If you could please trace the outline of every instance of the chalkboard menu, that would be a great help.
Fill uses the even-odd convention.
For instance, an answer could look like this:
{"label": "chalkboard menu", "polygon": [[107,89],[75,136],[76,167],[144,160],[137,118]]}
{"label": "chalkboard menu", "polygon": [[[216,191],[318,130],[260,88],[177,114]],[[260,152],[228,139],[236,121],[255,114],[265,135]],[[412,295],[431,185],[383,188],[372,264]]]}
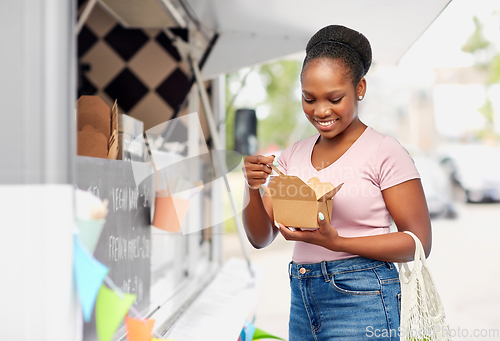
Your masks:
{"label": "chalkboard menu", "polygon": [[[151,206],[154,199],[153,182],[155,177],[151,176],[137,185],[133,174],[143,167],[146,174],[151,166],[147,164],[134,163],[133,169],[131,162],[78,156],[76,160],[76,186],[81,189],[90,191],[101,199],[109,199],[109,212],[101,235],[94,253],[94,257],[109,268],[109,278],[125,293],[131,293],[137,295],[134,307],[145,316],[150,303],[151,270],[151,229],[150,222]],[[95,325],[95,318],[93,314],[92,320],[84,325],[84,341],[97,340]]]}

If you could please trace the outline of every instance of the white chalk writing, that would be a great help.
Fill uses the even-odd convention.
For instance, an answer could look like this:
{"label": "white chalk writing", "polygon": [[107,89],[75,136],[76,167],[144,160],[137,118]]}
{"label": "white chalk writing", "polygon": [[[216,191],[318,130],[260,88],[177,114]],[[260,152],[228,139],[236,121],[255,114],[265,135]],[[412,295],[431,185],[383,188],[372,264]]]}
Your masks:
{"label": "white chalk writing", "polygon": [[137,188],[116,188],[111,191],[113,211],[123,211],[125,212],[135,210],[138,206],[138,202],[139,192]]}
{"label": "white chalk writing", "polygon": [[144,236],[138,236],[134,238],[130,239],[125,238],[121,237],[110,236],[108,244],[108,255],[110,260],[116,262],[126,260],[133,260],[139,258],[145,259],[150,258],[150,240]]}
{"label": "white chalk writing", "polygon": [[134,305],[136,305],[142,301],[144,292],[143,283],[142,279],[136,276],[132,279],[131,278],[123,280],[122,289],[121,287],[122,292],[129,294],[135,294],[137,297],[134,303]]}

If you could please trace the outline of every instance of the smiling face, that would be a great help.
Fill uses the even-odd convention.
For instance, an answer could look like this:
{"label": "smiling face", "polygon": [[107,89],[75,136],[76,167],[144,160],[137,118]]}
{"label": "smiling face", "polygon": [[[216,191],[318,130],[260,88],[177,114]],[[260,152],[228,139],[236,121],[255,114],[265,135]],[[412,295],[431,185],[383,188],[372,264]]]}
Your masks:
{"label": "smiling face", "polygon": [[366,82],[363,77],[356,87],[352,83],[347,69],[340,61],[327,59],[319,59],[309,62],[302,74],[302,105],[304,112],[309,120],[319,132],[323,138],[331,139],[343,133],[347,133],[363,124],[359,120],[357,113],[357,104],[359,95],[364,97],[366,86]]}

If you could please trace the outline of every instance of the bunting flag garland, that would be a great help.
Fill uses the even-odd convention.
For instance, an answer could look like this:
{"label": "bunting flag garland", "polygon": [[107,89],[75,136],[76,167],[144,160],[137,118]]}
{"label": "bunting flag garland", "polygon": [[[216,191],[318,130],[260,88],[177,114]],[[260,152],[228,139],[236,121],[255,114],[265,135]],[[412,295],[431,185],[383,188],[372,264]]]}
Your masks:
{"label": "bunting flag garland", "polygon": [[74,264],[74,273],[77,290],[81,305],[84,319],[85,322],[89,322],[91,318],[95,302],[105,277],[107,276],[108,268],[99,262],[88,253],[76,235],[74,238],[74,256],[73,260]]}
{"label": "bunting flag garland", "polygon": [[255,327],[251,322],[245,320],[245,324],[242,330],[238,339],[238,341],[248,341],[266,339],[274,339],[281,340],[285,341],[285,340],[281,338],[268,333],[260,329]]}
{"label": "bunting flag garland", "polygon": [[140,319],[132,318],[126,315],[125,321],[127,332],[127,341],[150,341],[152,336],[152,332],[155,320],[151,319]]}
{"label": "bunting flag garland", "polygon": [[270,334],[258,328],[255,328],[255,332],[253,336],[253,340],[270,339],[285,340],[281,338]]}
{"label": "bunting flag garland", "polygon": [[[132,306],[136,299],[136,295],[123,293],[108,276],[109,269],[98,261],[92,255],[95,250],[106,220],[108,200],[103,201],[86,191],[76,190],[77,216],[76,223],[78,228],[74,231],[73,270],[77,292],[84,321],[90,322],[95,307],[95,324],[99,341],[111,341],[116,331],[129,311],[133,312],[138,317],[142,317]],[[139,319],[127,318],[126,325],[128,333],[127,337],[128,341],[149,341],[153,338],[152,331],[155,321],[150,319]],[[105,281],[113,289],[109,289],[102,283]]]}
{"label": "bunting flag garland", "polygon": [[77,219],[77,223],[80,235],[80,239],[82,243],[87,249],[91,254],[93,254],[97,245],[100,236],[104,225],[106,221],[105,219],[95,220],[85,220]]}
{"label": "bunting flag garland", "polygon": [[97,334],[100,341],[111,341],[114,334],[117,329],[132,305],[136,299],[136,295],[132,294],[122,294],[121,297],[112,290],[103,285],[99,292],[95,308]]}
{"label": "bunting flag garland", "polygon": [[253,340],[253,336],[256,328],[252,323],[245,320],[245,324],[240,334],[239,340],[244,341],[251,341]]}

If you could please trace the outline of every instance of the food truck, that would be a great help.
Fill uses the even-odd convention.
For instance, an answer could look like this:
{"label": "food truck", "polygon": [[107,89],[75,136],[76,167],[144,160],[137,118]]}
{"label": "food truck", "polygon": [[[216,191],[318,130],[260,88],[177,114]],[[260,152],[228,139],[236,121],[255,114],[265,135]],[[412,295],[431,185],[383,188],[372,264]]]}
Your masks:
{"label": "food truck", "polygon": [[[126,0],[22,0],[2,3],[1,103],[3,110],[0,131],[2,152],[0,186],[2,216],[0,245],[3,273],[0,287],[4,295],[0,324],[2,340],[125,340],[127,332],[123,313],[110,323],[95,311],[109,305],[93,301],[90,307],[83,300],[81,290],[95,274],[83,272],[78,257],[101,264],[105,269],[97,295],[105,288],[119,299],[133,296],[127,315],[140,320],[154,319],[153,338],[177,340],[237,340],[256,298],[258,274],[252,266],[242,239],[246,237],[225,175],[240,163],[242,156],[225,150],[225,73],[302,52],[311,34],[327,24],[341,24],[362,31],[372,43],[375,63],[396,63],[447,5],[449,0],[318,1]],[[94,250],[80,253],[80,233],[84,228],[78,216],[78,193],[90,193],[109,205]],[[222,252],[223,222],[228,219],[236,219],[244,258],[224,262]],[[232,214],[225,216],[221,206],[224,195],[231,199]],[[104,131],[100,133],[98,119],[92,113],[105,111]],[[85,106],[90,110],[90,116],[83,115]],[[164,222],[175,213],[177,220]],[[189,207],[180,205],[186,199]]]}

